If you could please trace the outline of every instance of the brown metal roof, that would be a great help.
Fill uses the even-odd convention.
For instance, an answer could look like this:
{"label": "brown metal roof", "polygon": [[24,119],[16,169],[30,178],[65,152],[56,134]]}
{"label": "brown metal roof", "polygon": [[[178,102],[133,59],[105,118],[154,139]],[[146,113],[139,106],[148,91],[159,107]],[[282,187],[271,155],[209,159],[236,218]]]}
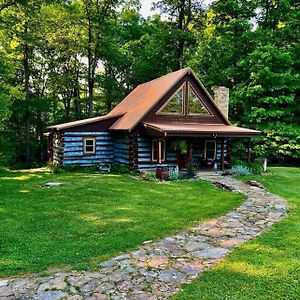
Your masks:
{"label": "brown metal roof", "polygon": [[109,129],[116,130],[132,130],[142,119],[167,92],[185,75],[190,72],[192,72],[190,68],[186,68],[166,75],[146,83],[142,84],[138,86],[119,104],[107,115],[110,116],[114,116],[124,114],[124,116],[115,122]]}
{"label": "brown metal roof", "polygon": [[159,133],[163,132],[167,135],[177,134],[182,133],[194,135],[198,134],[199,135],[205,135],[216,134],[222,136],[243,137],[257,135],[261,133],[260,131],[244,128],[242,128],[230,125],[211,124],[189,123],[180,123],[178,122],[174,123],[170,123],[148,122],[143,124],[145,128],[149,128],[153,130],[157,130]]}
{"label": "brown metal roof", "polygon": [[59,124],[57,125],[49,126],[48,129],[62,130],[70,128],[75,127],[82,125],[89,124],[105,120],[113,118],[121,117],[124,114],[120,114],[118,115],[110,116],[108,115],[90,118],[85,119],[81,120],[74,121],[66,123]]}

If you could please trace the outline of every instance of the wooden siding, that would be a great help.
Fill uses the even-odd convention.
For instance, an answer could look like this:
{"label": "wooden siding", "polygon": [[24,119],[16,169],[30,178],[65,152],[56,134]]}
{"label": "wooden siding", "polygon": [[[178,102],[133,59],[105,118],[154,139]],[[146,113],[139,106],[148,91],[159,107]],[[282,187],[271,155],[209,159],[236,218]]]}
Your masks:
{"label": "wooden siding", "polygon": [[125,133],[123,134],[114,134],[113,151],[114,158],[113,161],[115,164],[124,165],[129,165],[129,139],[127,134]]}
{"label": "wooden siding", "polygon": [[[113,153],[114,147],[112,134],[108,132],[64,132],[62,139],[63,139],[63,166],[88,166],[97,165],[103,163],[113,163]],[[83,139],[87,137],[92,137],[96,138],[96,150],[95,154],[90,155],[84,154],[84,149]]]}

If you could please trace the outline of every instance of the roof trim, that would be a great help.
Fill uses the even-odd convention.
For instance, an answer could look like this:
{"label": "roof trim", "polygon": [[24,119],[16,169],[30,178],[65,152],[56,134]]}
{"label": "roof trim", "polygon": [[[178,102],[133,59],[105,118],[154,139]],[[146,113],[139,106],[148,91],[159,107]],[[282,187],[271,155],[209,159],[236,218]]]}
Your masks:
{"label": "roof trim", "polygon": [[[243,137],[247,137],[256,136],[262,133],[260,131],[246,128],[238,127],[231,125],[225,125],[205,124],[201,124],[197,123],[193,125],[198,125],[199,129],[203,126],[210,126],[211,130],[208,129],[204,130],[191,130],[191,128],[181,129],[168,129],[162,128],[165,126],[160,126],[160,124],[152,123],[143,123],[144,128],[150,128],[158,132],[166,134],[164,136],[175,134],[199,135],[197,136],[216,134],[216,136],[220,136]],[[214,130],[216,126],[220,130]],[[227,130],[222,131],[222,127]],[[190,125],[188,124],[180,124],[183,125]],[[229,131],[228,129],[233,129]],[[171,124],[168,125],[171,126]],[[166,125],[168,124],[163,124]]]}
{"label": "roof trim", "polygon": [[120,114],[118,115],[111,116],[107,115],[101,116],[74,121],[66,123],[62,123],[60,124],[54,125],[47,127],[47,130],[58,130],[58,131],[75,127],[83,125],[90,124],[97,122],[115,118],[119,118],[123,116],[125,114]]}

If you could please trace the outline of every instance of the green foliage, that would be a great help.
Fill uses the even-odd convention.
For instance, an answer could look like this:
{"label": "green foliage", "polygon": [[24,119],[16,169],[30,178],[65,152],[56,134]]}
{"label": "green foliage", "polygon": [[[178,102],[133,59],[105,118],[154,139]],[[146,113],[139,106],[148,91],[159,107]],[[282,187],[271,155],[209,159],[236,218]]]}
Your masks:
{"label": "green foliage", "polygon": [[156,182],[160,181],[156,176],[155,172],[142,172],[140,176],[142,180]]}
{"label": "green foliage", "polygon": [[231,171],[234,175],[241,176],[246,176],[251,174],[251,171],[249,167],[244,165],[234,165],[231,170]]}
{"label": "green foliage", "polygon": [[172,142],[171,147],[174,151],[177,151],[183,154],[186,154],[188,150],[188,145],[186,140],[176,140]]}
{"label": "green foliage", "polygon": [[187,175],[190,176],[194,176],[196,174],[197,170],[193,165],[194,164],[188,164],[186,168]]}
{"label": "green foliage", "polygon": [[180,174],[178,166],[176,166],[176,167],[169,170],[169,180],[174,181],[174,180],[178,180],[180,178]]}

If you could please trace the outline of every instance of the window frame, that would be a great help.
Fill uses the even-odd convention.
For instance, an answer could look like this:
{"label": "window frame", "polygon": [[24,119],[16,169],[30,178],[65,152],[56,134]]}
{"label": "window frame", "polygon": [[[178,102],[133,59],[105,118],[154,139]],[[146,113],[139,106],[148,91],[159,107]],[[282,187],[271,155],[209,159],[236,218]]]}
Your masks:
{"label": "window frame", "polygon": [[[209,109],[201,99],[197,92],[196,91],[189,82],[188,84],[187,82],[187,89],[186,104],[186,115],[191,116],[211,115],[213,115],[212,114]],[[199,101],[203,106],[206,109],[207,113],[190,113],[189,111],[190,105],[190,101],[189,96],[190,90],[195,94]]]}
{"label": "window frame", "polygon": [[[84,155],[95,155],[96,153],[96,138],[94,137],[84,137],[83,142],[83,151]],[[93,151],[86,151],[87,143],[87,141],[93,141]],[[89,147],[92,145],[88,145]]]}
{"label": "window frame", "polygon": [[[166,161],[166,141],[161,139],[153,139],[151,145],[151,161],[154,162],[158,163],[162,163]],[[156,142],[157,148],[153,145],[155,145]],[[156,154],[156,159],[155,156],[155,152]]]}
{"label": "window frame", "polygon": [[[157,112],[157,114],[164,115],[178,115],[182,116],[185,115],[185,101],[186,85],[184,82],[172,95]],[[181,113],[175,112],[163,112],[163,111],[168,104],[172,101],[174,97],[182,88],[182,98]]]}
{"label": "window frame", "polygon": [[216,159],[217,149],[217,141],[215,140],[205,140],[204,154],[204,158],[207,159],[207,148],[207,143],[214,143],[214,158],[208,158],[208,159],[212,159],[214,160]]}

